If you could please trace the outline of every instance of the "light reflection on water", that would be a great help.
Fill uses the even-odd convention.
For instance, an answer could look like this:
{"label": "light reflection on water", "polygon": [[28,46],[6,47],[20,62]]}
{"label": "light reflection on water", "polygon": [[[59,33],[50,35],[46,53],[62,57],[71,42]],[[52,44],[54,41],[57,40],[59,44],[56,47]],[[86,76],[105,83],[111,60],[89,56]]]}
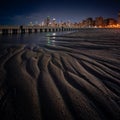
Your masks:
{"label": "light reflection on water", "polygon": [[55,42],[56,36],[57,35],[58,35],[70,33],[71,32],[48,32],[46,33],[35,33],[27,34],[29,33],[23,34],[15,34],[11,35],[13,34],[5,35],[0,35],[0,44],[36,44],[41,46],[48,45],[54,45],[55,47],[56,40]]}
{"label": "light reflection on water", "polygon": [[54,33],[50,34],[51,33],[47,33],[46,38],[47,36],[47,45],[57,46],[55,44],[56,41],[55,40],[56,37],[54,37],[58,34]]}

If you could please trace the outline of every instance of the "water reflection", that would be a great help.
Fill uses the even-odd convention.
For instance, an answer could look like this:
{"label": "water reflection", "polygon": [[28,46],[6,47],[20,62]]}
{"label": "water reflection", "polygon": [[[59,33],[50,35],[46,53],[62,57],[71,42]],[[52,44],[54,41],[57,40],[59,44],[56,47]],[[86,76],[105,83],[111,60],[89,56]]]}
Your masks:
{"label": "water reflection", "polygon": [[66,34],[70,32],[65,31],[67,32],[57,32],[43,33],[45,32],[41,33],[35,33],[27,34],[29,33],[23,34],[14,34],[4,35],[0,35],[0,44],[25,44],[29,45],[34,44],[41,46],[48,45],[56,46],[56,37],[57,35]]}
{"label": "water reflection", "polygon": [[53,36],[52,39],[55,39],[56,37],[55,38],[56,34],[57,33],[53,33],[52,36]]}
{"label": "water reflection", "polygon": [[47,44],[45,45],[51,45],[50,38],[50,33],[47,33],[46,36],[47,40]]}
{"label": "water reflection", "polygon": [[55,40],[56,36],[55,38],[56,34],[57,33],[48,33],[46,34],[47,38],[47,45],[48,45],[51,46],[49,45],[55,46]]}
{"label": "water reflection", "polygon": [[57,33],[52,33],[53,36],[57,35],[55,34]]}

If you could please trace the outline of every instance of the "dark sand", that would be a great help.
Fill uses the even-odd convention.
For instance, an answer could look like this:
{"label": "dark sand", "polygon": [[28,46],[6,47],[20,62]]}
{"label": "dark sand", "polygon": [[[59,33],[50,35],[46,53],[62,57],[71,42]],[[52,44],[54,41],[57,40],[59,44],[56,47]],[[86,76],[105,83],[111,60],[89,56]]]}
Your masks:
{"label": "dark sand", "polygon": [[[0,47],[0,120],[120,120],[120,29],[113,30],[115,29],[81,29],[80,32],[70,34],[63,36],[58,36],[55,40],[58,45],[47,45],[43,48],[37,46],[19,45],[15,45],[1,44]],[[53,39],[51,36],[51,40]]]}

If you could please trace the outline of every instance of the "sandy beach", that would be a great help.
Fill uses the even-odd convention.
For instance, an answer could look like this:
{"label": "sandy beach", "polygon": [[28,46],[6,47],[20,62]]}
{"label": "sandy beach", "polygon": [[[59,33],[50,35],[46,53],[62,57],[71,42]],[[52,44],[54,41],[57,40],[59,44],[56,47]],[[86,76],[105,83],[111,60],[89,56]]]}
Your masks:
{"label": "sandy beach", "polygon": [[51,45],[46,45],[43,47],[39,47],[39,45],[31,45],[21,44],[17,45],[7,44],[0,44],[0,120],[120,120],[120,29],[81,29],[80,31],[64,35],[54,37],[50,36],[50,40],[55,43]]}

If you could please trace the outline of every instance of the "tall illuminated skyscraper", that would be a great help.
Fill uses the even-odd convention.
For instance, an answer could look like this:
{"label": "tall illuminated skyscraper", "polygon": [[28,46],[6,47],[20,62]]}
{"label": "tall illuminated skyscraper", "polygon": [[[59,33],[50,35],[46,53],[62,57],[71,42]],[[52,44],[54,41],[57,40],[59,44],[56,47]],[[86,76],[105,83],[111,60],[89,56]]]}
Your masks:
{"label": "tall illuminated skyscraper", "polygon": [[50,17],[48,16],[44,21],[44,25],[47,26],[49,26],[50,22]]}

